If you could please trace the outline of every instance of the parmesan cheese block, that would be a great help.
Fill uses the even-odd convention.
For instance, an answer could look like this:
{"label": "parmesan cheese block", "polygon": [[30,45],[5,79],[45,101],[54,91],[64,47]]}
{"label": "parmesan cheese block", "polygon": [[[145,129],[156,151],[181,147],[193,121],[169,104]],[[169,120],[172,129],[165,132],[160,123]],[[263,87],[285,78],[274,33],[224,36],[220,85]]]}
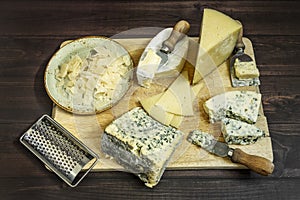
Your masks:
{"label": "parmesan cheese block", "polygon": [[194,115],[191,97],[191,93],[189,81],[187,79],[187,72],[183,72],[183,73],[178,76],[178,77],[161,97],[157,102],[155,105],[160,107],[166,111],[174,114],[186,116],[190,116]]}
{"label": "parmesan cheese block", "polygon": [[237,41],[238,35],[242,27],[242,25],[233,19],[226,15],[222,13],[212,9],[204,9],[201,28],[200,43],[195,70],[193,80],[193,84],[198,82],[215,69],[227,59],[231,54],[234,48]]}
{"label": "parmesan cheese block", "polygon": [[152,187],[158,184],[168,163],[176,148],[181,142],[183,137],[183,133],[169,126],[165,126],[153,119],[141,108],[137,107],[124,114],[107,126],[101,140],[101,148],[104,153],[112,157],[128,171],[137,175],[148,187]]}
{"label": "parmesan cheese block", "polygon": [[221,131],[224,137],[225,141],[229,144],[237,144],[246,145],[255,143],[258,139],[265,136],[265,135],[264,131],[260,129],[253,125],[251,125],[247,123],[232,119],[226,118],[225,117],[222,121],[221,126]]}
{"label": "parmesan cheese block", "polygon": [[261,94],[255,92],[249,91],[230,91],[215,96],[206,101],[203,106],[205,111],[209,116],[210,122],[213,123],[221,120],[226,117],[241,120],[252,124],[256,122],[258,115],[259,109],[261,102]]}

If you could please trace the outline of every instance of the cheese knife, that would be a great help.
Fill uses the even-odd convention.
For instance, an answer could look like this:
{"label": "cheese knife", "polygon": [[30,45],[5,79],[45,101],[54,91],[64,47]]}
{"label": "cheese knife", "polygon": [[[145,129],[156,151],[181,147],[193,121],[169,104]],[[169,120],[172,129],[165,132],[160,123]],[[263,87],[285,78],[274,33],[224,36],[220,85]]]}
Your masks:
{"label": "cheese knife", "polygon": [[173,51],[177,42],[181,40],[184,36],[188,32],[190,28],[190,24],[186,21],[184,20],[180,20],[182,21],[177,22],[172,31],[171,34],[168,39],[163,42],[160,51],[155,52],[162,58],[162,59],[159,65],[159,67],[163,65],[167,62],[168,58],[167,54]]}
{"label": "cheese knife", "polygon": [[[155,73],[166,73],[169,71],[174,71],[177,65],[180,65],[180,59],[185,57],[188,49],[188,38],[183,39],[186,34],[190,29],[190,25],[186,20],[182,20],[177,22],[173,28],[168,28],[164,29],[157,34],[149,43],[142,54],[139,60],[139,63],[137,67],[137,76],[139,84],[143,86],[148,87],[154,77]],[[168,64],[169,59],[173,59],[170,67]],[[179,51],[174,50],[180,48]],[[180,46],[175,46],[180,43]],[[176,52],[176,56],[174,53]]]}
{"label": "cheese knife", "polygon": [[[235,48],[235,54],[231,57],[230,62],[230,74],[232,86],[234,87],[251,86],[255,86],[260,85],[260,81],[258,77],[256,77],[248,79],[240,79],[236,76],[234,68],[234,66],[235,62],[238,58],[239,62],[253,62],[253,60],[249,55],[244,52],[245,48],[245,45],[242,39],[243,37],[243,27],[242,27],[239,34],[237,42]],[[240,23],[242,23],[238,21],[238,20],[236,21]]]}
{"label": "cheese knife", "polygon": [[268,175],[272,173],[274,169],[274,165],[272,162],[265,158],[259,156],[248,154],[240,149],[238,148],[234,149],[229,147],[226,143],[220,142],[214,139],[213,135],[197,130],[193,130],[189,135],[187,139],[191,143],[201,147],[207,151],[211,153],[220,157],[228,157],[230,158],[232,162],[241,164],[246,166],[253,171],[259,174],[267,176]]}

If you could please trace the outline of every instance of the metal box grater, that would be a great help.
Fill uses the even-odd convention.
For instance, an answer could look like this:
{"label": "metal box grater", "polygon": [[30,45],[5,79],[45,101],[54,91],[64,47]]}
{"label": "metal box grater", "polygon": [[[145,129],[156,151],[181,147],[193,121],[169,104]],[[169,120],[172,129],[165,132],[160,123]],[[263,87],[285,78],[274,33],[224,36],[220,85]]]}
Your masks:
{"label": "metal box grater", "polygon": [[[35,123],[21,136],[20,141],[23,144],[45,164],[47,168],[54,172],[61,178],[69,185],[73,187],[77,186],[80,181],[82,180],[98,161],[98,156],[91,150],[57,122],[53,119],[47,115],[44,115]],[[80,173],[85,166],[89,168],[84,172]]]}

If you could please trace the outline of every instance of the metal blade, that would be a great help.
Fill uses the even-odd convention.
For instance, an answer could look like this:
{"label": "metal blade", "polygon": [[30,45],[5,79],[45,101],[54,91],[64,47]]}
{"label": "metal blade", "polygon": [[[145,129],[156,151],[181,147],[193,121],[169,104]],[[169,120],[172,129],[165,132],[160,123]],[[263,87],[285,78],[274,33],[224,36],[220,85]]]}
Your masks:
{"label": "metal blade", "polygon": [[161,57],[161,61],[158,67],[158,69],[167,63],[168,59],[168,57],[167,53],[164,52],[160,50],[156,52],[157,55]]}
{"label": "metal blade", "polygon": [[260,81],[258,77],[250,79],[239,80],[236,76],[234,70],[234,63],[237,58],[241,61],[244,62],[249,62],[253,61],[251,57],[248,55],[244,53],[243,49],[238,50],[240,51],[235,52],[237,53],[230,59],[230,73],[232,85],[234,87],[252,86],[256,86],[260,85]]}
{"label": "metal blade", "polygon": [[221,157],[226,157],[231,150],[231,148],[226,144],[218,141],[214,139],[214,137],[210,134],[197,130],[195,130],[191,132],[188,137],[188,141],[189,141],[194,144],[200,146],[207,151]]}

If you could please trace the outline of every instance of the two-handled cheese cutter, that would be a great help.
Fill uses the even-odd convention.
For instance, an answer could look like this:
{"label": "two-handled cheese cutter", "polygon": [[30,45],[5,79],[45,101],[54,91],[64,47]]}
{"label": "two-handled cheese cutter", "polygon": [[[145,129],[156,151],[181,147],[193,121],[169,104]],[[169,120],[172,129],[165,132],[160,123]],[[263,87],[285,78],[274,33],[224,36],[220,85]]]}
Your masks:
{"label": "two-handled cheese cutter", "polygon": [[254,63],[253,59],[248,55],[244,53],[245,47],[245,45],[242,38],[243,38],[243,26],[241,30],[242,31],[240,31],[236,45],[234,50],[235,54],[231,57],[230,62],[230,70],[231,82],[233,87],[251,86],[255,86],[260,85],[260,82],[259,77],[257,77],[246,79],[241,79],[237,78],[234,67],[234,65],[237,59],[240,61],[238,62],[252,62]]}
{"label": "two-handled cheese cutter", "polygon": [[232,162],[237,163],[244,165],[253,171],[259,174],[267,176],[268,175],[272,173],[274,169],[274,164],[269,160],[265,158],[259,156],[248,154],[240,149],[238,148],[234,149],[229,147],[226,143],[220,142],[214,139],[213,136],[208,137],[206,133],[201,133],[201,137],[193,137],[193,134],[200,134],[198,130],[191,132],[188,137],[188,141],[198,146],[199,146],[209,152],[220,157],[228,157],[230,158]]}

